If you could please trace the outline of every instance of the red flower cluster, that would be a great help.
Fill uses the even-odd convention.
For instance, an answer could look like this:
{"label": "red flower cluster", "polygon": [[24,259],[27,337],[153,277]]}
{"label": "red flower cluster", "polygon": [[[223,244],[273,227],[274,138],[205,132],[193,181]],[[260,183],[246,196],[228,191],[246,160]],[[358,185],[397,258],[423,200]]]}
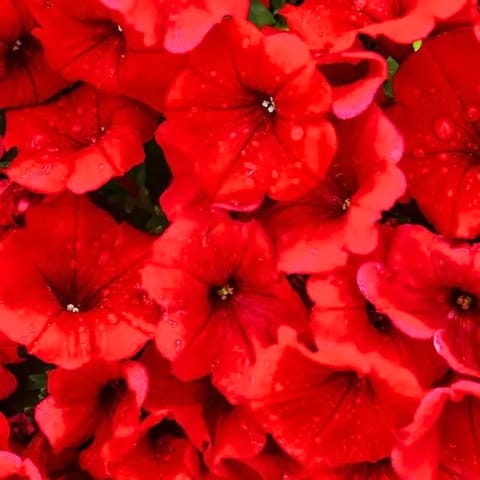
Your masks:
{"label": "red flower cluster", "polygon": [[475,480],[480,478],[480,69],[480,14],[475,0],[271,0],[77,0],[0,0],[0,478],[15,480],[151,480]]}

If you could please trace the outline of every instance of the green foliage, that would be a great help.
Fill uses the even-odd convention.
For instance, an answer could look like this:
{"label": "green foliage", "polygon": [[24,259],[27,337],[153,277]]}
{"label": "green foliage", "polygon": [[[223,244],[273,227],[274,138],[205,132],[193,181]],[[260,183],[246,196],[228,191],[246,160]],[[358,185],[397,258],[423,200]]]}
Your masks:
{"label": "green foliage", "polygon": [[399,67],[399,65],[397,61],[392,57],[388,57],[387,60],[388,75],[388,79],[384,84],[384,91],[385,95],[393,100],[392,80]]}
{"label": "green foliage", "polygon": [[15,146],[9,150],[5,152],[5,153],[0,159],[0,169],[2,169],[7,168],[17,155],[18,154],[18,150]]}
{"label": "green foliage", "polygon": [[[250,5],[249,20],[260,28],[267,26],[272,26],[282,30],[288,30],[286,19],[278,13],[281,8],[285,6],[287,0],[270,0],[270,8],[268,8],[259,0],[252,0]],[[287,2],[290,3],[296,3],[294,2]]]}
{"label": "green foliage", "polygon": [[273,26],[276,24],[276,21],[273,13],[269,10],[258,0],[252,0],[250,7],[249,16],[249,20],[256,25],[261,28],[268,25]]}
{"label": "green foliage", "polygon": [[144,163],[133,168],[123,177],[113,179],[97,191],[91,194],[93,200],[100,206],[106,209],[119,221],[126,221],[139,229],[158,236],[168,226],[168,220],[158,204],[159,195],[163,192],[170,180],[170,173],[166,165],[162,152],[154,142],[150,142],[145,147],[146,159]]}

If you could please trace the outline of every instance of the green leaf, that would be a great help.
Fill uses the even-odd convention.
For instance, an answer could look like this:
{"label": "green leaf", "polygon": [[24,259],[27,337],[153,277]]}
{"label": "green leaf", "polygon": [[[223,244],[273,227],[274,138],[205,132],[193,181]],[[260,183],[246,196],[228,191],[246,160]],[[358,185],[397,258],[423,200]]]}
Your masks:
{"label": "green leaf", "polygon": [[18,147],[14,147],[12,148],[6,152],[0,160],[0,168],[7,168],[18,154]]}
{"label": "green leaf", "polygon": [[275,15],[276,23],[275,27],[282,30],[289,30],[286,18],[281,15],[277,14]]}
{"label": "green leaf", "polygon": [[268,10],[259,0],[252,0],[250,7],[249,16],[249,20],[256,25],[261,28],[267,25],[275,25],[276,21],[273,13]]}
{"label": "green leaf", "polygon": [[281,9],[286,4],[286,0],[271,0],[271,9],[272,7],[273,11],[277,11]]}
{"label": "green leaf", "polygon": [[412,46],[414,51],[415,52],[419,51],[422,46],[423,42],[422,40],[418,40],[414,42],[413,42]]}
{"label": "green leaf", "polygon": [[388,57],[387,60],[388,75],[388,79],[384,84],[384,92],[389,98],[393,98],[392,79],[399,67],[399,65],[397,61],[392,57]]}

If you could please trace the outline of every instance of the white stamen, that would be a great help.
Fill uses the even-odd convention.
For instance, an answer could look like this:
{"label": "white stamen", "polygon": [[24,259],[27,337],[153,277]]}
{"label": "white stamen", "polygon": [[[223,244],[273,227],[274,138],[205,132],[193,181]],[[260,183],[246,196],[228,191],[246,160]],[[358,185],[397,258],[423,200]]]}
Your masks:
{"label": "white stamen", "polygon": [[66,310],[69,312],[74,313],[78,313],[80,311],[79,307],[78,307],[73,304],[69,304],[66,306]]}
{"label": "white stamen", "polygon": [[269,98],[262,101],[262,107],[264,107],[267,111],[267,112],[271,114],[275,112],[276,110],[276,105],[274,99],[271,97],[269,97]]}
{"label": "white stamen", "polygon": [[14,52],[19,51],[22,45],[22,41],[21,40],[17,40],[10,49]]}

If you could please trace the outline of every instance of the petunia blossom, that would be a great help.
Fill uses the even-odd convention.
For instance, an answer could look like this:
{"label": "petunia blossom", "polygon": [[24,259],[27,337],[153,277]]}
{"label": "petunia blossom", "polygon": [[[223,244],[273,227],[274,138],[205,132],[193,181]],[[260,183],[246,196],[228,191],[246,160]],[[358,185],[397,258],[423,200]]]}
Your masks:
{"label": "petunia blossom", "polygon": [[371,0],[307,0],[297,7],[287,4],[279,11],[286,19],[290,29],[306,41],[312,50],[329,51],[343,51],[355,45],[358,34],[365,34],[373,37],[384,36],[400,44],[408,44],[425,37],[434,29],[438,21],[448,19],[459,11],[465,4],[467,0],[450,0],[446,2],[434,0],[387,0],[383,1]]}
{"label": "petunia blossom", "polygon": [[409,480],[415,478],[426,480],[474,480],[480,477],[480,457],[478,447],[478,432],[480,428],[480,391],[478,383],[465,380],[459,380],[448,386],[433,389],[424,397],[415,414],[413,421],[400,432],[397,443],[392,454],[393,464],[401,480]]}
{"label": "petunia blossom", "polygon": [[359,285],[366,298],[372,303],[380,314],[387,315],[396,326],[408,335],[414,338],[432,340],[437,351],[453,369],[466,374],[480,376],[479,338],[480,316],[478,300],[480,293],[480,246],[463,243],[453,244],[419,226],[405,225],[398,228],[392,240],[384,262],[370,262],[359,268],[358,279]]}
{"label": "petunia blossom", "polygon": [[183,380],[191,380],[213,373],[214,384],[229,398],[236,395],[236,382],[245,368],[255,360],[257,344],[267,345],[275,342],[278,325],[289,325],[304,334],[307,324],[306,309],[284,276],[277,271],[273,247],[267,235],[257,222],[244,223],[231,220],[225,215],[192,214],[175,220],[161,237],[155,241],[152,258],[142,272],[143,285],[146,290],[164,309],[164,314],[157,327],[156,336],[157,347],[164,356],[173,361],[173,373]]}
{"label": "petunia blossom", "polygon": [[394,105],[387,112],[401,132],[405,140],[405,155],[400,164],[407,178],[409,192],[427,218],[442,235],[453,238],[473,239],[480,234],[480,201],[478,192],[480,187],[480,170],[477,160],[480,154],[480,91],[478,87],[480,80],[480,70],[470,67],[478,62],[480,43],[471,26],[447,31],[423,42],[419,51],[411,55],[400,67],[393,80]]}
{"label": "petunia blossom", "polygon": [[11,231],[2,242],[0,252],[0,270],[5,273],[0,277],[0,315],[2,319],[0,330],[13,340],[26,346],[29,352],[48,362],[67,368],[76,368],[93,359],[117,360],[135,354],[152,335],[161,310],[145,293],[140,284],[140,270],[151,246],[151,237],[124,224],[119,225],[105,212],[94,206],[87,198],[65,194],[50,199],[29,209],[26,215],[26,228]]}
{"label": "petunia blossom", "polygon": [[[233,210],[252,210],[259,206],[266,195],[279,200],[293,199],[306,192],[325,176],[336,148],[335,132],[326,118],[331,105],[331,91],[323,75],[317,71],[316,65],[305,44],[297,36],[284,32],[273,35],[264,35],[253,25],[242,21],[230,19],[213,28],[199,46],[190,54],[188,67],[174,81],[167,96],[165,114],[167,119],[158,129],[156,136],[159,145],[175,143],[184,153],[189,162],[186,173],[194,173],[214,205]],[[176,156],[170,159],[167,152],[167,161],[171,162],[173,172],[185,171],[184,161],[180,166],[174,163]]]}
{"label": "petunia blossom", "polygon": [[6,171],[10,179],[22,186],[37,193],[57,193],[67,190],[77,193],[84,193],[98,188],[115,176],[119,176],[144,160],[143,143],[151,138],[156,118],[149,109],[135,102],[122,97],[101,93],[88,86],[81,86],[66,95],[60,97],[49,103],[37,107],[14,110],[7,112],[7,129],[4,140],[7,148],[17,147],[19,152]]}
{"label": "petunia blossom", "polygon": [[0,19],[0,109],[24,106],[43,102],[70,84],[57,73],[53,71],[46,61],[41,43],[33,37],[32,32],[36,24],[34,19],[23,1],[15,0],[0,0],[0,7],[1,14]]}
{"label": "petunia blossom", "polygon": [[408,422],[423,392],[413,376],[407,371],[398,370],[395,376],[382,373],[381,364],[368,366],[363,355],[336,356],[319,350],[316,354],[300,347],[292,337],[292,332],[281,327],[279,344],[266,348],[246,378],[244,392],[257,419],[264,428],[289,455],[308,468],[337,467],[353,463],[376,462],[388,456],[394,443],[396,430]]}
{"label": "petunia blossom", "polygon": [[68,0],[57,0],[53,2],[45,2],[41,0],[25,0],[40,25],[32,31],[36,38],[41,42],[50,65],[63,76],[71,81],[84,81],[101,90],[129,96],[139,100],[156,109],[163,109],[166,90],[173,78],[184,65],[186,58],[182,55],[175,55],[166,51],[160,40],[147,47],[144,43],[142,34],[129,25],[129,20],[115,10],[115,4],[110,8],[99,0],[83,0],[79,2],[72,2]]}
{"label": "petunia blossom", "polygon": [[138,0],[134,2],[127,0],[101,0],[103,4],[121,13],[125,20],[138,31],[144,33],[144,41],[148,45],[161,41],[168,50],[175,53],[182,53],[190,50],[197,46],[209,30],[226,16],[233,16],[245,19],[248,13],[249,5],[248,0]]}
{"label": "petunia blossom", "polygon": [[401,157],[403,149],[402,138],[388,119],[378,107],[372,106],[367,112],[351,120],[337,122],[339,150],[330,167],[326,179],[304,196],[289,202],[277,202],[267,207],[260,217],[266,228],[274,237],[278,251],[279,268],[289,273],[314,273],[324,271],[345,264],[351,254],[366,254],[376,249],[378,236],[378,222],[383,210],[389,209],[404,191],[405,183],[403,174],[396,164]]}

